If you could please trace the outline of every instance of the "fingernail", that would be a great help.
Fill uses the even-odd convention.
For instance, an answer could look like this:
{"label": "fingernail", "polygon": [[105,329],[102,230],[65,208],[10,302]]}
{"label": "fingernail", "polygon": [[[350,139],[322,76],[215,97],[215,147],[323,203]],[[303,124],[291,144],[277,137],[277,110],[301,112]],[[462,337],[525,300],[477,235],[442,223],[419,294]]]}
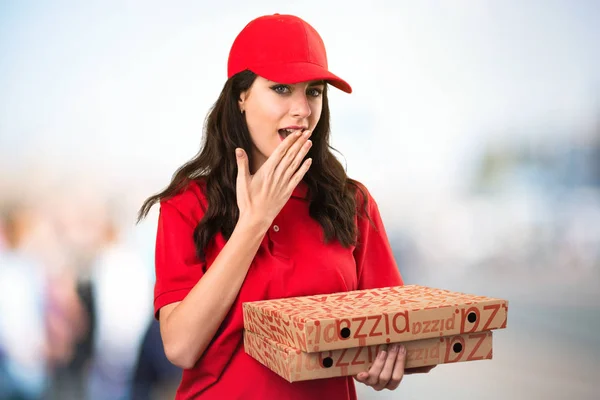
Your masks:
{"label": "fingernail", "polygon": [[394,344],[390,345],[389,351],[396,351],[398,348],[397,344]]}
{"label": "fingernail", "polygon": [[381,351],[379,355],[380,360],[381,359],[384,359],[386,355],[386,352],[385,351]]}
{"label": "fingernail", "polygon": [[406,349],[404,345],[400,345],[399,348],[399,353],[404,354],[406,353]]}
{"label": "fingernail", "polygon": [[243,154],[242,150],[238,148],[237,150],[236,148],[236,156],[238,157],[242,157],[243,155]]}
{"label": "fingernail", "polygon": [[304,137],[306,137],[310,136],[311,131],[307,130],[303,132]]}

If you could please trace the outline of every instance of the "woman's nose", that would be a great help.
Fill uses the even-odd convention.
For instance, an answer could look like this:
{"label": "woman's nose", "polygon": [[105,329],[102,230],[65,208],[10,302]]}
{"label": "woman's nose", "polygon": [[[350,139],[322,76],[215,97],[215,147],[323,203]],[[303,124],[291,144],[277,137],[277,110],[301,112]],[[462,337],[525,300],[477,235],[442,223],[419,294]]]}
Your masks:
{"label": "woman's nose", "polygon": [[294,98],[292,103],[291,112],[292,116],[299,118],[308,118],[312,112],[309,101],[306,94],[302,93],[303,94],[297,94]]}

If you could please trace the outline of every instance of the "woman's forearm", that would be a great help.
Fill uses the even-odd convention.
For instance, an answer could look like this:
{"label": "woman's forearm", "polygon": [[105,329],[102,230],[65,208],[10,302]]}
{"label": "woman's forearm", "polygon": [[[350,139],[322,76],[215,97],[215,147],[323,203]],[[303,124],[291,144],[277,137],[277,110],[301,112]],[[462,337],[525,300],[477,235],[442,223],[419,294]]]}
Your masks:
{"label": "woman's forearm", "polygon": [[193,367],[197,361],[202,355],[229,311],[238,294],[254,257],[270,224],[267,221],[241,217],[230,238],[208,270],[192,289],[183,301],[164,307],[160,313],[161,334],[166,355],[173,364],[185,369]]}

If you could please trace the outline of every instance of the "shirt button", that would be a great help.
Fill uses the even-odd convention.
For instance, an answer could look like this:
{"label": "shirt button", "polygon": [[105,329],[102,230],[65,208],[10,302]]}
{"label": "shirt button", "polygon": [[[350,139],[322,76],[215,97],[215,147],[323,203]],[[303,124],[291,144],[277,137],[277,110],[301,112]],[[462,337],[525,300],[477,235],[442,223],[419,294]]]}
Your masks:
{"label": "shirt button", "polygon": [[275,232],[279,232],[280,229],[278,225],[274,225],[273,228],[273,229]]}

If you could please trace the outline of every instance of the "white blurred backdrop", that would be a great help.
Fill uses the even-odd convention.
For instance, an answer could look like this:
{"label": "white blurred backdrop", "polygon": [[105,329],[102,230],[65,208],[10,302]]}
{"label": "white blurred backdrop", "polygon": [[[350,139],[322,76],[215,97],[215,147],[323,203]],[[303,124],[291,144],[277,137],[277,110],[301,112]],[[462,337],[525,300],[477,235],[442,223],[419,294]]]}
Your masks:
{"label": "white blurred backdrop", "polygon": [[[349,81],[355,91],[350,95],[331,89],[332,141],[350,176],[365,183],[377,200],[406,283],[418,283],[506,298],[510,301],[508,328],[495,333],[494,360],[439,366],[426,376],[408,376],[397,391],[377,393],[358,384],[361,399],[421,398],[476,399],[597,399],[600,317],[600,107],[600,3],[594,0],[322,1],[285,2],[277,1],[129,1],[41,2],[0,0],[0,207],[4,216],[0,231],[0,285],[31,294],[20,305],[8,291],[0,294],[0,308],[10,316],[0,320],[0,338],[13,346],[4,352],[28,365],[22,371],[38,371],[39,379],[28,382],[32,398],[122,398],[131,398],[139,357],[151,319],[155,212],[143,225],[134,226],[134,215],[144,198],[165,187],[173,171],[198,151],[204,118],[225,83],[227,55],[232,41],[245,24],[261,14],[294,13],[311,23],[325,40],[331,70]],[[177,372],[165,367],[151,373],[165,380],[145,381],[146,398],[169,398]],[[19,334],[13,327],[20,315],[45,327]],[[19,264],[31,275],[11,276],[11,265]],[[116,339],[129,334],[129,347]],[[34,276],[44,289],[36,293]]]}

